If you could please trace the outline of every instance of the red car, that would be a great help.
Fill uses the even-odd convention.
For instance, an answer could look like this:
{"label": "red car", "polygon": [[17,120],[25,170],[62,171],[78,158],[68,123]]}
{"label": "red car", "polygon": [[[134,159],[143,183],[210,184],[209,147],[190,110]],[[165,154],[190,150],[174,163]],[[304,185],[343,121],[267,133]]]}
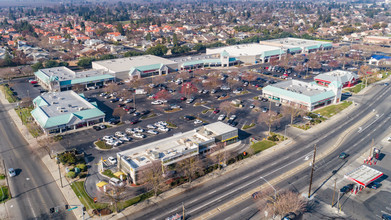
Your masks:
{"label": "red car", "polygon": [[216,109],[212,112],[215,114],[219,113],[221,111],[218,109]]}
{"label": "red car", "polygon": [[181,97],[180,100],[182,101],[184,101],[188,98],[184,97]]}
{"label": "red car", "polygon": [[37,84],[38,82],[35,80],[30,79],[29,82],[29,83],[33,84]]}

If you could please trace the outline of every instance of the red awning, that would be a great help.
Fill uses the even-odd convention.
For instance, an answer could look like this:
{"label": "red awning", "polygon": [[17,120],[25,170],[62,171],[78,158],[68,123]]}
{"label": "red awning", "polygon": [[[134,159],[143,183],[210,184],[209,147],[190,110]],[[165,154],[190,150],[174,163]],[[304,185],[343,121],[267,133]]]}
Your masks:
{"label": "red awning", "polygon": [[363,186],[366,186],[382,176],[384,174],[383,173],[373,168],[369,167],[365,165],[361,165],[361,166],[350,172],[346,174],[345,173],[345,178],[349,179]]}

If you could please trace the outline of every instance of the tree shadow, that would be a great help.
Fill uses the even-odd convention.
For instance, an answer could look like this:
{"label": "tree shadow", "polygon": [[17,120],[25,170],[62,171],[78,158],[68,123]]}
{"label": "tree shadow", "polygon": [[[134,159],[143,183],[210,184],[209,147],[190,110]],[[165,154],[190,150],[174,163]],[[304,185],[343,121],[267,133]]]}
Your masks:
{"label": "tree shadow", "polygon": [[331,175],[314,191],[311,195],[311,196],[315,194],[318,190],[320,190],[323,185],[329,181],[327,180],[329,180],[343,167],[348,161],[349,160],[345,160],[338,169],[332,171]]}

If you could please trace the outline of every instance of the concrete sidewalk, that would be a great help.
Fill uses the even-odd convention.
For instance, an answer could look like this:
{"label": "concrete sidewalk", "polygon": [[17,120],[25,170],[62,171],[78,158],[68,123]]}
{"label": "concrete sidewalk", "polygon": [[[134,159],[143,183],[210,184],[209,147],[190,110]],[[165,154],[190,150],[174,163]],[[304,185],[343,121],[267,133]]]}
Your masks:
{"label": "concrete sidewalk", "polygon": [[[72,189],[71,190],[70,184],[64,176],[60,181],[59,171],[58,173],[58,166],[53,158],[52,160],[46,152],[41,159],[56,182],[61,192],[66,200],[68,204],[76,205],[81,203]],[[12,119],[20,132],[29,144],[31,149],[35,149],[39,148],[37,141],[37,139],[32,136],[29,132],[26,126],[23,125],[21,120],[14,109],[13,105],[8,102],[5,98],[4,94],[0,90],[0,101],[5,107],[9,115]],[[81,218],[81,209],[74,209],[72,211],[75,216]],[[3,210],[1,207],[0,210],[0,219],[4,219],[1,216],[4,216]],[[62,180],[64,187],[61,187],[61,180]]]}

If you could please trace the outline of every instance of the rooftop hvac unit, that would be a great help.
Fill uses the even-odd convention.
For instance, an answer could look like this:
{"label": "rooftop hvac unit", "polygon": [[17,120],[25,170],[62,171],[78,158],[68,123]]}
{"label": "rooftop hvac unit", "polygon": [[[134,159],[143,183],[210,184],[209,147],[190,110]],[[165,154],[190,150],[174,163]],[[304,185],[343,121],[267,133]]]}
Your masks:
{"label": "rooftop hvac unit", "polygon": [[207,130],[206,130],[203,132],[207,135],[211,135],[213,133],[211,131]]}
{"label": "rooftop hvac unit", "polygon": [[60,110],[61,108],[62,107],[57,107],[57,110]]}

